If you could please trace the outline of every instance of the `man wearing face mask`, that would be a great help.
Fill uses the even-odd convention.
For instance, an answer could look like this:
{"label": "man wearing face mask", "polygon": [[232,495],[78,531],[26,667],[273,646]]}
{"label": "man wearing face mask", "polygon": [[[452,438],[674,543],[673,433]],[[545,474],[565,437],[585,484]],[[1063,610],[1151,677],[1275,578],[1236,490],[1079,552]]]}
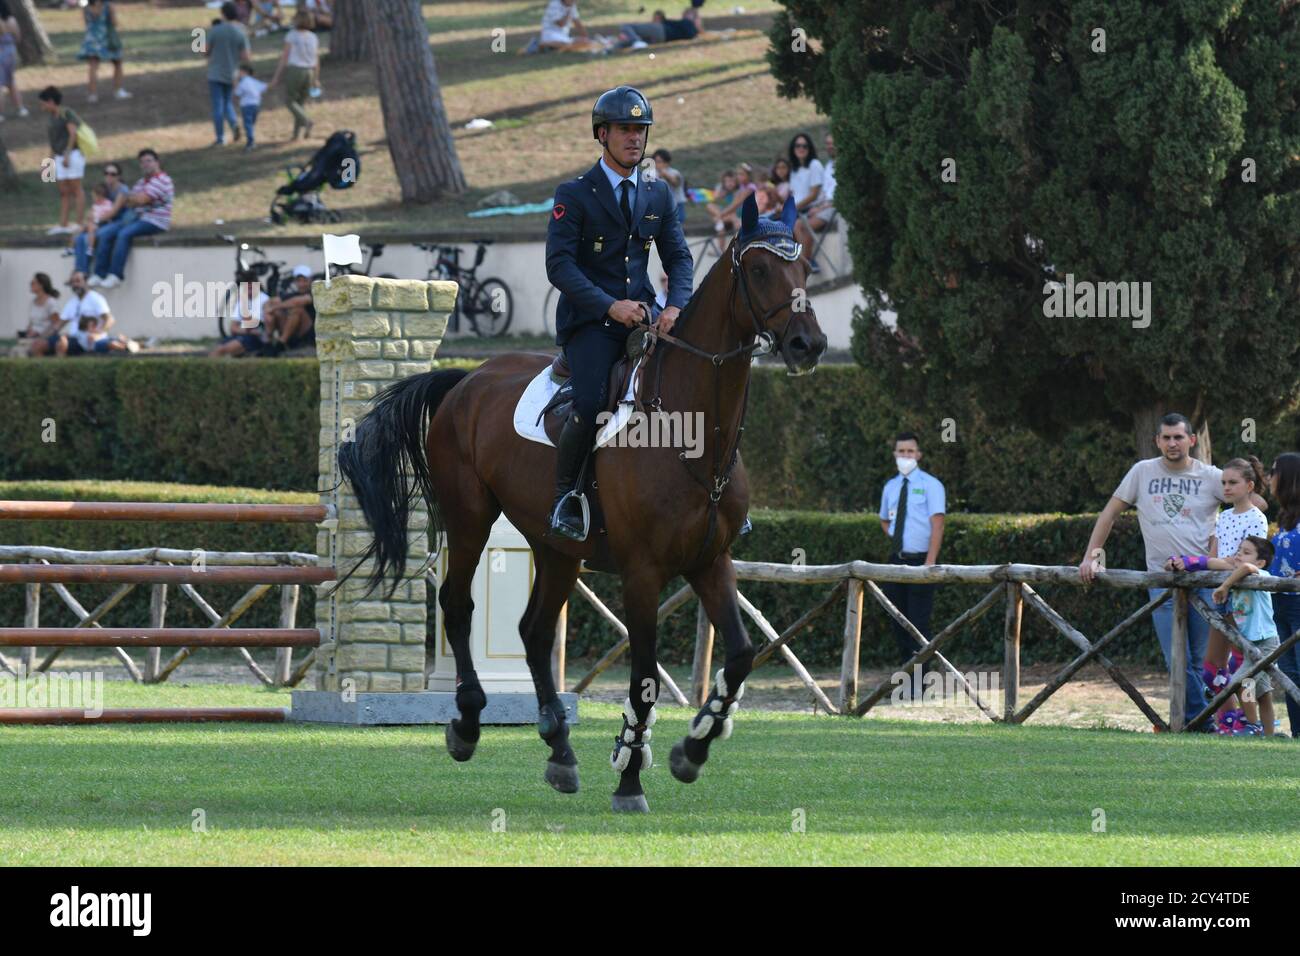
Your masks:
{"label": "man wearing face mask", "polygon": [[[894,440],[894,458],[899,472],[884,485],[879,516],[882,529],[891,542],[889,563],[916,566],[936,564],[943,536],[946,502],[944,485],[938,479],[918,467],[922,456],[916,434],[902,431]],[[904,614],[927,640],[931,639],[930,621],[933,603],[934,585],[886,583],[882,589],[891,602]],[[890,620],[898,647],[900,664],[906,662],[920,649],[914,638],[897,623]],[[913,688],[903,687],[901,697],[920,696],[922,674],[932,666],[928,663],[913,676]]]}

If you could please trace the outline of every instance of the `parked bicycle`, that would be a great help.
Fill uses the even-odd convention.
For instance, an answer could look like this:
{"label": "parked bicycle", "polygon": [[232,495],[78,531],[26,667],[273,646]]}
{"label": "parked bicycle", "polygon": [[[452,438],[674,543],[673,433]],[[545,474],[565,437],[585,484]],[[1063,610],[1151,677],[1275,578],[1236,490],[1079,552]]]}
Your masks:
{"label": "parked bicycle", "polygon": [[513,295],[504,281],[495,277],[478,279],[477,272],[485,257],[487,248],[494,240],[486,239],[477,241],[474,265],[467,269],[460,266],[460,247],[453,245],[417,244],[418,248],[432,255],[435,260],[427,275],[428,279],[455,281],[460,287],[449,326],[451,331],[460,331],[460,316],[464,316],[479,337],[499,337],[508,330],[513,316]]}

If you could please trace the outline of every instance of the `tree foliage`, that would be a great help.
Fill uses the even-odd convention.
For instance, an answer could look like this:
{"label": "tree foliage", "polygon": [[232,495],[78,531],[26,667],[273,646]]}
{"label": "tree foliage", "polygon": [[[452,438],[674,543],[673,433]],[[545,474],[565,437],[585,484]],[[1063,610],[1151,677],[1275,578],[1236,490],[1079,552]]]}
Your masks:
{"label": "tree foliage", "polygon": [[[984,0],[968,3],[877,0],[842,4],[786,0],[771,30],[769,59],[784,96],[808,96],[830,117],[838,151],[836,205],[850,226],[849,249],[869,306],[855,317],[854,354],[897,394],[931,402],[974,400],[988,413],[1054,435],[1081,419],[1125,422],[1170,407],[1203,417],[1226,405],[1262,420],[1281,410],[1300,386],[1300,4],[1275,0],[1184,0],[1176,4],[1134,0]],[[1138,329],[1130,319],[1046,317],[1047,282],[1074,280],[1151,282],[1150,326]],[[876,321],[886,307],[900,316],[897,334]],[[956,182],[942,181],[944,160],[955,162]]]}

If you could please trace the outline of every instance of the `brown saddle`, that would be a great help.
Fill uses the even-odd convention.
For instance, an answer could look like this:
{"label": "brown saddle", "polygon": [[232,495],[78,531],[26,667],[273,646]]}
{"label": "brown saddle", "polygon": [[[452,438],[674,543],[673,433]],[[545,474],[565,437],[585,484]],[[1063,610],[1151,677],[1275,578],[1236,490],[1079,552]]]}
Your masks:
{"label": "brown saddle", "polygon": [[[571,369],[562,350],[551,363],[549,373],[554,381],[562,383],[560,388],[540,413],[547,437],[555,444],[572,407]],[[641,334],[634,333],[629,338],[627,352],[611,366],[607,388],[607,399],[603,411],[613,412],[627,392],[632,375],[645,347]],[[635,403],[640,407],[645,378],[643,374]]]}

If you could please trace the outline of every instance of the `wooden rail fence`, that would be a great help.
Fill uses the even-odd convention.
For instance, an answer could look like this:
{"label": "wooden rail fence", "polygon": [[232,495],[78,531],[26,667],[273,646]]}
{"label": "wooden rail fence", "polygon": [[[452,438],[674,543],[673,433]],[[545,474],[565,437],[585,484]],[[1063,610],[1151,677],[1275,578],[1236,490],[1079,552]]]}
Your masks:
{"label": "wooden rail fence", "polygon": [[[22,647],[21,663],[15,664],[0,653],[0,670],[17,675],[46,672],[67,646],[110,647],[135,682],[164,682],[198,647],[233,647],[260,682],[269,686],[295,686],[311,668],[314,650],[294,668],[292,656],[294,647],[319,647],[320,631],[295,626],[301,587],[335,580],[334,568],[320,565],[317,555],[298,552],[214,552],[153,548],[93,552],[34,546],[0,546],[0,583],[22,583],[26,589],[24,627],[0,627],[0,647]],[[325,522],[333,518],[327,506],[253,505],[206,503],[72,502],[0,501],[0,520],[105,520],[167,522]],[[74,709],[0,709],[0,723],[44,723],[284,720],[284,708],[206,708],[105,710],[95,717]],[[105,627],[99,621],[139,584],[150,585],[149,627]],[[169,588],[174,586],[212,622],[209,628],[165,627]],[[243,628],[231,626],[276,585],[280,590],[279,628]],[[47,585],[78,618],[76,627],[58,628],[40,626],[41,590]],[[195,588],[195,584],[244,584],[252,586],[226,612],[217,611]],[[121,585],[89,612],[68,590],[68,583],[108,583]],[[278,647],[273,676],[268,674],[253,660],[248,647]],[[127,646],[147,649],[144,672],[126,651]],[[160,653],[163,647],[178,648],[164,664]],[[38,664],[36,651],[39,647],[53,648]]]}
{"label": "wooden rail fence", "polygon": [[[1300,639],[1300,632],[1283,638],[1278,649],[1265,657],[1233,624],[1208,605],[1196,590],[1217,587],[1227,576],[1226,572],[1147,572],[1117,569],[1098,572],[1095,584],[1084,586],[1075,567],[1011,564],[978,566],[940,565],[925,567],[855,562],[815,566],[736,561],[735,566],[738,581],[832,586],[819,602],[779,633],[741,592],[740,605],[765,640],[756,651],[755,667],[778,652],[806,687],[816,707],[830,714],[862,716],[892,691],[893,679],[885,679],[860,698],[860,652],[864,594],[868,595],[917,642],[920,650],[896,670],[904,673],[933,660],[992,722],[1022,723],[1087,664],[1097,663],[1134,703],[1157,730],[1192,730],[1205,722],[1244,681],[1265,669],[1286,694],[1300,702],[1300,688],[1275,666],[1277,658]],[[1169,720],[1165,720],[1103,651],[1171,598],[1174,602]],[[1246,661],[1229,686],[1195,716],[1184,714],[1188,610],[1193,608],[1240,649]],[[1093,641],[1068,622],[1036,592],[1034,583],[1105,589],[1166,589]],[[977,688],[940,651],[962,632],[1001,601],[1005,601],[1001,711],[995,701],[982,699]],[[878,583],[993,585],[979,600],[927,641],[879,588]],[[788,645],[841,597],[846,602],[838,700],[831,700]],[[1029,701],[1019,706],[1021,629],[1026,605],[1071,644],[1077,652]],[[703,705],[712,679],[713,628],[699,607],[689,698],[659,668],[666,687],[678,704]],[[576,589],[622,636],[571,689],[581,692],[628,649],[626,627],[581,580]],[[1252,578],[1239,583],[1238,588],[1300,593],[1300,579]],[[689,585],[672,594],[659,609],[660,622],[693,600]]]}

